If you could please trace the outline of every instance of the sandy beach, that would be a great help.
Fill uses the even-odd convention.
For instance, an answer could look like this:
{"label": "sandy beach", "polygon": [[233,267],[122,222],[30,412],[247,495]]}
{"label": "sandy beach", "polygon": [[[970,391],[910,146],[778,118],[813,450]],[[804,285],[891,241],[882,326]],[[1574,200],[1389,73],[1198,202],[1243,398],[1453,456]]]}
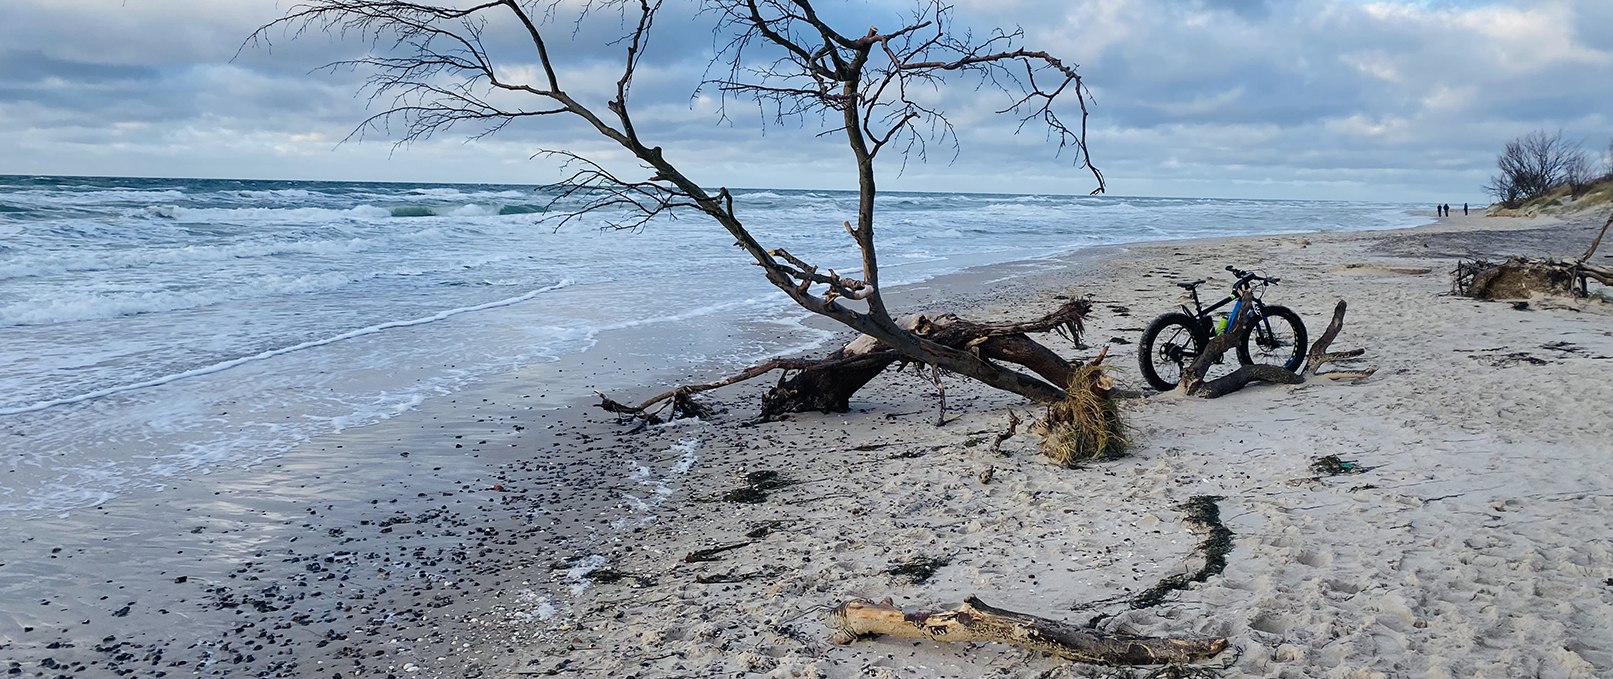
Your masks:
{"label": "sandy beach", "polygon": [[[1591,677],[1613,675],[1613,480],[1605,404],[1613,401],[1613,306],[1598,300],[1535,299],[1524,305],[1450,297],[1449,270],[1460,256],[1579,255],[1605,214],[1556,219],[1449,218],[1416,230],[1217,239],[1117,247],[963,272],[892,292],[893,309],[952,311],[979,319],[1029,318],[1071,296],[1095,301],[1082,347],[1052,339],[1056,351],[1087,359],[1107,344],[1121,385],[1141,390],[1134,345],[1147,322],[1176,305],[1175,280],[1205,277],[1224,289],[1228,263],[1282,277],[1267,299],[1298,310],[1316,336],[1339,298],[1351,305],[1337,348],[1363,347],[1376,375],[1358,383],[1315,380],[1296,386],[1258,386],[1212,401],[1164,393],[1126,402],[1134,439],[1129,457],[1070,470],[1048,463],[1025,432],[990,450],[1010,411],[1035,418],[1031,403],[957,378],[947,379],[947,422],[937,427],[938,400],[926,374],[884,374],[860,394],[851,411],[750,425],[761,382],[710,394],[717,418],[635,429],[590,406],[594,387],[626,400],[740,367],[714,365],[696,375],[665,374],[634,352],[636,329],[618,331],[578,358],[528,369],[375,425],[320,438],[269,464],[213,476],[208,490],[125,498],[67,520],[35,522],[0,555],[0,583],[47,592],[0,612],[0,657],[14,676],[1108,677],[1145,675],[1148,670],[1085,666],[1006,646],[877,639],[830,645],[825,609],[850,598],[891,599],[906,610],[945,608],[972,594],[996,606],[1126,634],[1227,637],[1233,648],[1207,664],[1221,677]],[[1182,502],[1213,495],[1234,542],[1224,571],[1153,606],[1131,611],[1126,600],[1168,576],[1198,568],[1200,535],[1182,519]],[[921,557],[945,562],[921,585],[887,571]],[[768,472],[785,484],[732,501],[730,493]],[[1311,463],[1332,454],[1360,473],[1321,475]],[[107,562],[138,562],[116,583],[97,574]],[[152,516],[195,516],[194,522],[158,525]]]}
{"label": "sandy beach", "polygon": [[[1072,470],[1054,467],[1036,453],[1034,436],[1011,437],[999,457],[986,445],[1012,410],[1034,416],[1029,405],[957,379],[947,385],[953,421],[937,428],[934,391],[920,375],[888,376],[846,415],[807,415],[752,427],[696,425],[643,434],[623,454],[668,458],[680,439],[701,438],[700,460],[658,520],[608,555],[608,567],[629,577],[590,588],[577,603],[578,620],[534,645],[520,670],[591,676],[1061,677],[1142,675],[1073,664],[1011,647],[886,640],[831,646],[823,609],[851,597],[891,598],[906,610],[937,610],[972,594],[1001,607],[1077,622],[1108,614],[1101,628],[1117,633],[1228,637],[1235,648],[1216,662],[1223,677],[1600,676],[1613,672],[1613,538],[1601,517],[1613,506],[1607,462],[1610,426],[1599,405],[1612,399],[1613,317],[1605,304],[1537,299],[1525,309],[1447,296],[1453,257],[1512,253],[1577,255],[1589,241],[1592,219],[1526,221],[1472,217],[1406,232],[1200,241],[1131,247],[1067,260],[1067,268],[1000,281],[982,271],[930,299],[959,299],[975,315],[997,319],[1025,313],[992,300],[1028,297],[1051,307],[1056,295],[1090,296],[1098,303],[1080,356],[1110,342],[1121,381],[1138,385],[1131,344],[1150,318],[1172,307],[1177,278],[1212,276],[1228,263],[1258,266],[1286,280],[1270,296],[1301,311],[1316,334],[1338,297],[1353,304],[1338,347],[1363,347],[1379,374],[1359,384],[1314,382],[1295,387],[1261,386],[1214,401],[1165,394],[1135,401],[1126,409],[1136,433],[1131,458]],[[1235,542],[1225,571],[1151,609],[1126,611],[1125,597],[1195,566],[1198,535],[1184,525],[1177,506],[1200,494],[1215,496]],[[756,471],[777,471],[795,482],[754,505],[715,501]],[[885,572],[917,556],[948,562],[921,586]],[[1309,465],[1326,454],[1357,463],[1362,473],[1323,477]],[[687,563],[696,550],[734,546],[716,561]],[[730,395],[730,421],[746,413],[747,396]]]}

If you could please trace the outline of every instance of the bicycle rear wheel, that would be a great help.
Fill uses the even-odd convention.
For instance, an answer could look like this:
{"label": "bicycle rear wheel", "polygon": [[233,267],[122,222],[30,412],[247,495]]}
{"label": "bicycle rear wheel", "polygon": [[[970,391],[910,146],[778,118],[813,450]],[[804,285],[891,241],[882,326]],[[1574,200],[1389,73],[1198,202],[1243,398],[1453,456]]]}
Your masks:
{"label": "bicycle rear wheel", "polygon": [[1139,343],[1139,367],[1141,373],[1150,386],[1162,392],[1174,389],[1179,381],[1183,372],[1202,352],[1207,342],[1194,318],[1184,313],[1172,312],[1156,318],[1145,331]]}
{"label": "bicycle rear wheel", "polygon": [[1277,305],[1267,305],[1262,308],[1263,318],[1252,318],[1236,348],[1240,363],[1246,365],[1256,364],[1277,366],[1292,371],[1298,371],[1305,357],[1305,348],[1308,340],[1305,326],[1297,313],[1285,307]]}

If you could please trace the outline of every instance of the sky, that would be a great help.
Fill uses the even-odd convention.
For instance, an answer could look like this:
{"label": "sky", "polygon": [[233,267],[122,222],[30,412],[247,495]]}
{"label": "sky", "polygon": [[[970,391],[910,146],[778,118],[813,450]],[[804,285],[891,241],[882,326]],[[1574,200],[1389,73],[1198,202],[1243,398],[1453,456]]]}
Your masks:
{"label": "sky", "polygon": [[[1112,195],[1487,203],[1482,189],[1505,142],[1536,130],[1560,131],[1602,159],[1613,139],[1613,3],[1608,0],[1465,1],[1249,0],[956,0],[959,26],[1023,28],[1026,44],[1076,64],[1093,94],[1088,143]],[[253,31],[291,8],[284,0],[5,0],[0,3],[0,174],[83,175],[535,184],[562,176],[538,149],[570,149],[618,163],[622,153],[582,128],[546,119],[524,120],[482,140],[467,140],[468,129],[401,146],[379,132],[351,141],[348,136],[369,113],[362,72],[317,70],[321,64],[366,55],[370,44],[323,34],[271,34],[271,44],[242,44]],[[815,118],[779,124],[744,102],[724,102],[698,87],[717,43],[693,3],[671,0],[636,76],[633,102],[643,135],[703,186],[854,189],[856,178],[850,153]],[[880,187],[897,190],[1086,194],[1094,180],[1036,132],[990,114],[1002,102],[967,84],[920,93],[952,115],[959,147],[933,143],[926,158],[882,158]],[[579,29],[555,24],[552,51],[571,79],[567,89],[596,106],[607,100],[622,45],[606,43],[612,26]],[[819,1],[825,14],[848,32],[895,25],[912,0]]]}

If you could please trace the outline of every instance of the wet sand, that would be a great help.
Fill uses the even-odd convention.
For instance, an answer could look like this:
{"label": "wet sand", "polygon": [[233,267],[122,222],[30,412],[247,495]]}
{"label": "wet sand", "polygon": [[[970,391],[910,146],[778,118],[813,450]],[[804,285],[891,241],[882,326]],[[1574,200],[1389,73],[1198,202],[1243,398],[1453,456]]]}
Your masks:
{"label": "wet sand", "polygon": [[[1000,457],[985,446],[1011,410],[1033,417],[1029,403],[955,379],[947,380],[948,424],[936,427],[937,399],[925,375],[883,375],[843,414],[809,414],[750,426],[760,383],[713,394],[718,418],[633,431],[589,406],[592,387],[627,401],[674,382],[717,376],[721,364],[692,375],[665,374],[650,361],[655,328],[623,329],[589,352],[441,398],[395,419],[316,440],[274,461],[57,517],[32,518],[6,540],[0,568],[0,666],[19,676],[528,676],[1089,676],[1096,670],[1009,648],[873,640],[832,647],[821,609],[853,596],[892,597],[909,608],[937,608],[973,593],[996,605],[1079,622],[1102,615],[1110,632],[1228,636],[1242,653],[1221,676],[1597,676],[1613,669],[1613,543],[1602,517],[1613,507],[1605,456],[1610,424],[1590,414],[1613,397],[1613,315],[1598,303],[1537,301],[1525,309],[1442,296],[1454,255],[1578,253],[1589,240],[1589,220],[1485,220],[1474,215],[1407,232],[1223,239],[1122,247],[966,272],[899,291],[894,308],[956,310],[977,318],[1026,318],[1070,295],[1096,300],[1083,348],[1053,341],[1057,351],[1086,358],[1108,342],[1118,378],[1138,388],[1133,345],[1146,322],[1174,305],[1176,278],[1221,277],[1224,264],[1254,265],[1285,279],[1270,298],[1300,310],[1315,336],[1340,295],[1353,305],[1338,347],[1365,346],[1380,374],[1362,383],[1258,387],[1213,402],[1160,394],[1127,406],[1136,436],[1131,458],[1069,471],[1044,462],[1025,433],[1008,440]],[[1176,507],[1194,495],[1219,495],[1222,517],[1236,537],[1226,571],[1156,607],[1129,612],[1114,602],[1192,564],[1196,541]],[[722,500],[752,472],[776,472],[790,482],[754,504]],[[911,585],[884,572],[921,555],[947,561],[927,584]],[[1366,474],[1319,478],[1307,465],[1327,454],[1359,462]],[[694,354],[713,341],[749,342],[766,328],[734,328],[689,339]],[[697,550],[728,547],[706,561],[686,559]]]}

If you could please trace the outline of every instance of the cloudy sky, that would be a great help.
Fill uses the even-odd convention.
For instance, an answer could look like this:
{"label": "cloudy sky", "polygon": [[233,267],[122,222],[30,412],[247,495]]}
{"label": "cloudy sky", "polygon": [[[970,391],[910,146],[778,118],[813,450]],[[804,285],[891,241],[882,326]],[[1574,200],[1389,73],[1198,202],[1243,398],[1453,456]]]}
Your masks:
{"label": "cloudy sky", "polygon": [[[1602,155],[1613,137],[1613,3],[1608,0],[1463,1],[1245,0],[957,0],[958,21],[972,26],[1023,26],[1028,43],[1078,64],[1095,95],[1089,144],[1115,195],[1129,195],[1486,202],[1481,190],[1505,141],[1535,130],[1559,131]],[[543,146],[604,153],[609,149],[570,125],[522,124],[475,143],[453,133],[398,149],[381,136],[339,144],[367,114],[360,73],[313,71],[319,64],[365,54],[366,44],[316,35],[238,50],[253,29],[285,12],[290,3],[273,0],[3,0],[0,4],[0,174],[39,174],[538,183],[556,178],[554,167],[530,155]],[[681,7],[662,23],[638,79],[635,103],[647,137],[703,184],[748,187],[847,188],[854,185],[850,158],[832,139],[816,138],[817,122],[768,126],[754,108],[730,105],[725,119],[710,96],[693,94],[714,48],[710,32]],[[881,185],[892,189],[1086,193],[1093,181],[1033,133],[1013,135],[1013,126],[984,118],[991,105],[969,88],[932,93],[959,122],[961,150],[937,149],[926,162],[887,165]],[[596,34],[584,30],[553,48],[581,83],[570,89],[603,103],[611,63]],[[912,0],[819,1],[850,32],[892,21]]]}

